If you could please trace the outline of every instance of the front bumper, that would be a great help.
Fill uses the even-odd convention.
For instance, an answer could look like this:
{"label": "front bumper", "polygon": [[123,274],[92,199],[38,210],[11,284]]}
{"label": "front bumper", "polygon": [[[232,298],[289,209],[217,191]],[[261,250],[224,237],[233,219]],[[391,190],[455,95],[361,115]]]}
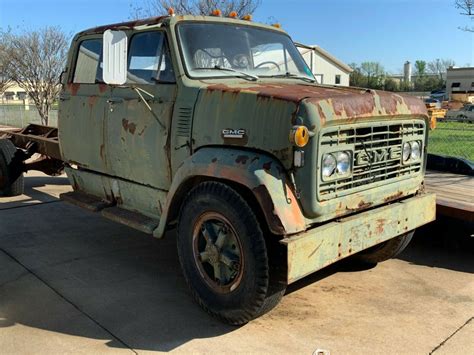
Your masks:
{"label": "front bumper", "polygon": [[421,195],[397,202],[378,208],[334,221],[300,234],[282,240],[281,243],[287,247],[287,256],[288,270],[287,279],[288,285],[339,260],[415,229],[434,220],[436,213],[436,195],[431,193]]}

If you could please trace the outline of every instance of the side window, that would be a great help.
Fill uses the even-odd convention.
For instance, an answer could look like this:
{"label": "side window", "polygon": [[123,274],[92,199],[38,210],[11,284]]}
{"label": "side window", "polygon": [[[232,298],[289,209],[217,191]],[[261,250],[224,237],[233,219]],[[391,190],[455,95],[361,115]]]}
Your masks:
{"label": "side window", "polygon": [[90,84],[103,82],[102,73],[103,58],[102,55],[102,39],[91,39],[89,40],[84,40],[80,45],[77,57],[73,81],[75,83],[79,83]]}
{"label": "side window", "polygon": [[176,78],[173,71],[169,49],[165,36],[162,32],[150,32],[140,33],[133,36],[130,43],[128,65],[127,82],[134,84],[152,84],[158,82],[174,83]]}
{"label": "side window", "polygon": [[341,83],[341,75],[335,75],[335,83],[336,85],[340,85]]}

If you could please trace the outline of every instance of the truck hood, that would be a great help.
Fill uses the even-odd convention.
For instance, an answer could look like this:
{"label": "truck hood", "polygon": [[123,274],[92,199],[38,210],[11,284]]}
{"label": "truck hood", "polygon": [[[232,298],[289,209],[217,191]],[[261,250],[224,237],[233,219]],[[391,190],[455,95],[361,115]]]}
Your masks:
{"label": "truck hood", "polygon": [[[306,85],[291,79],[286,82],[244,82],[235,80],[224,84],[208,81],[201,81],[198,98],[195,104],[192,136],[195,150],[205,146],[235,146],[264,151],[278,158],[286,168],[291,168],[293,161],[293,148],[289,141],[289,132],[295,124],[302,124],[315,133],[325,126],[335,124],[349,124],[355,121],[381,121],[395,119],[411,119],[416,118],[427,119],[426,109],[421,100],[416,98],[387,92],[353,88],[330,87],[310,84]],[[230,139],[224,132],[243,132],[240,138]],[[311,149],[309,145],[306,150]]]}
{"label": "truck hood", "polygon": [[416,97],[381,91],[359,88],[325,86],[313,84],[296,84],[292,83],[275,84],[263,83],[239,83],[227,85],[221,84],[211,84],[205,88],[210,91],[219,91],[226,93],[239,94],[243,93],[254,94],[261,99],[274,100],[281,100],[298,104],[303,102],[317,110],[322,125],[328,121],[344,119],[352,120],[357,118],[372,117],[403,116],[407,115],[427,117],[427,110],[422,101]]}

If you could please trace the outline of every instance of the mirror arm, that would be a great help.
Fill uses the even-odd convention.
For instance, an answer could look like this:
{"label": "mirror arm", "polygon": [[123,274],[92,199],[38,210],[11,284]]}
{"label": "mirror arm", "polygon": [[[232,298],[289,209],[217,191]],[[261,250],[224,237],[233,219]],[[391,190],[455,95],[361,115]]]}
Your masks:
{"label": "mirror arm", "polygon": [[159,119],[157,115],[156,115],[151,107],[147,101],[142,94],[142,92],[147,95],[154,99],[156,97],[155,96],[148,92],[142,89],[137,87],[131,86],[131,87],[138,95],[151,113],[152,113],[156,120],[163,129],[166,129],[166,127]]}

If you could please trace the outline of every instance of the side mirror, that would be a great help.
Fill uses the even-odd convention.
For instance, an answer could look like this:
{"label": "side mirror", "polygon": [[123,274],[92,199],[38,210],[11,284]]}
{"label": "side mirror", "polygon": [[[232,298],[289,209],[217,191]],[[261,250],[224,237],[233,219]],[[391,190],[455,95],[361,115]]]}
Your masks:
{"label": "side mirror", "polygon": [[125,32],[121,31],[106,30],[103,35],[103,79],[106,84],[117,85],[122,85],[126,83],[127,77],[127,37]]}

